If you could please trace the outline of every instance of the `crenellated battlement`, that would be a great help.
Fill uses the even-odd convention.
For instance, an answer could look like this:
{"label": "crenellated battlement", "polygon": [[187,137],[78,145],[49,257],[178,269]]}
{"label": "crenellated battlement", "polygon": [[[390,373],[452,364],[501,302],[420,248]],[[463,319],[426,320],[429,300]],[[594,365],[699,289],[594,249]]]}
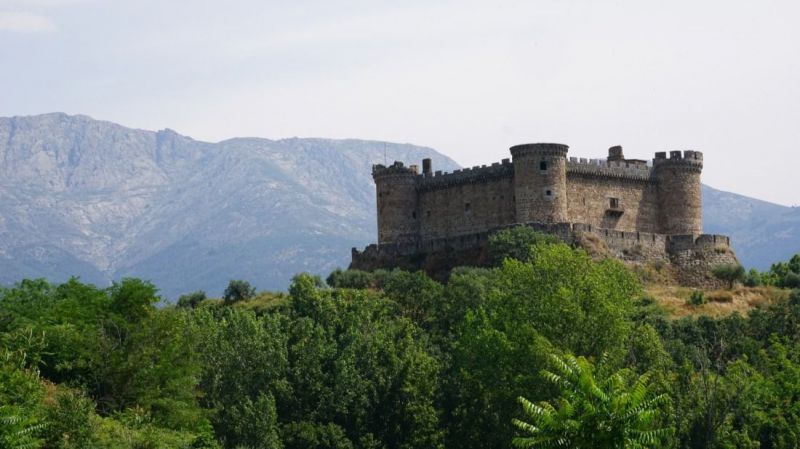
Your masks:
{"label": "crenellated battlement", "polygon": [[570,157],[567,163],[567,174],[573,174],[586,176],[615,178],[640,181],[651,181],[652,169],[645,161],[639,160],[629,160],[611,161],[600,159],[591,159]]}
{"label": "crenellated battlement", "polygon": [[698,173],[702,170],[703,164],[703,152],[688,150],[686,151],[670,151],[668,158],[666,152],[659,152],[655,153],[655,157],[652,162],[654,170],[664,167],[679,168]]}
{"label": "crenellated battlement", "polygon": [[505,178],[513,176],[513,166],[509,159],[505,159],[500,163],[494,163],[488,166],[486,165],[456,170],[450,173],[444,173],[440,171],[436,171],[432,176],[428,175],[422,175],[418,176],[417,180],[420,191],[424,191],[438,189],[447,188],[463,184],[474,183],[480,183],[496,179]]}

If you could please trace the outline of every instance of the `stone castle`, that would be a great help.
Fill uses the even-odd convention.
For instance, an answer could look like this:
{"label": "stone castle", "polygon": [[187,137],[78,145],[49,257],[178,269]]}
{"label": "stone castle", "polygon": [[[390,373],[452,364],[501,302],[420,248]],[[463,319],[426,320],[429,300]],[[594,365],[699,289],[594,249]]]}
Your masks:
{"label": "stone castle", "polygon": [[676,280],[683,285],[706,286],[716,283],[709,271],[715,265],[737,262],[727,236],[702,234],[701,172],[703,165],[702,152],[692,151],[658,152],[652,161],[625,158],[621,146],[611,147],[606,160],[590,160],[567,157],[568,145],[537,143],[510,147],[511,158],[498,163],[444,173],[432,169],[430,158],[423,160],[421,174],[416,165],[405,166],[401,161],[389,166],[375,165],[372,172],[377,192],[378,243],[360,251],[353,249],[352,268],[368,269],[400,267],[433,271],[451,268],[456,264],[481,265],[486,257],[486,241],[491,233],[510,226],[526,225],[556,235],[568,243],[577,244],[589,240],[601,245],[606,252],[626,261],[642,264],[669,265]]}

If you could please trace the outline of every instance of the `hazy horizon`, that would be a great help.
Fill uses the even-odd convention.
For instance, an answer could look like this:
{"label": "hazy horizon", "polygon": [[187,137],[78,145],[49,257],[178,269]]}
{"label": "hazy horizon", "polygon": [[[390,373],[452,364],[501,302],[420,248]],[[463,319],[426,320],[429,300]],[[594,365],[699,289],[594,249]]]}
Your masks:
{"label": "hazy horizon", "polygon": [[705,153],[704,184],[783,205],[800,204],[795,172],[800,163],[800,87],[796,81],[800,72],[800,30],[794,26],[800,7],[796,2],[674,2],[661,4],[627,1],[599,2],[499,2],[488,6],[475,2],[408,2],[393,6],[364,2],[260,2],[240,0],[220,4],[206,1],[0,0],[0,56],[11,69],[0,72],[4,92],[0,100],[0,116],[31,115],[59,111],[146,129],[170,128],[199,140],[216,141],[245,136],[275,139],[294,137],[352,138],[414,143],[433,148],[465,166],[486,164],[508,157],[508,146],[523,142],[554,141],[570,145],[570,156],[603,158],[609,146],[621,144],[629,158],[651,159],[656,151],[696,149]]}

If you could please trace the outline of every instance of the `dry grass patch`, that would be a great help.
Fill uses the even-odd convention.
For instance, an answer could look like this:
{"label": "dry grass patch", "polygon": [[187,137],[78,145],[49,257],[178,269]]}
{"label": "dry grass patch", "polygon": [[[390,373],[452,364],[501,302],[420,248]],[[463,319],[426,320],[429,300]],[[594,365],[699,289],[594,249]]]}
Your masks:
{"label": "dry grass patch", "polygon": [[593,234],[581,232],[577,234],[576,239],[577,246],[585,250],[594,261],[601,260],[610,256],[610,252],[608,247],[604,241],[599,237]]}
{"label": "dry grass patch", "polygon": [[712,317],[724,317],[736,312],[744,316],[752,309],[766,306],[778,301],[788,299],[789,291],[770,287],[740,287],[733,290],[714,290],[704,291],[705,303],[701,305],[691,305],[689,300],[694,289],[685,287],[665,285],[647,285],[644,290],[652,297],[675,319],[695,315],[704,315]]}

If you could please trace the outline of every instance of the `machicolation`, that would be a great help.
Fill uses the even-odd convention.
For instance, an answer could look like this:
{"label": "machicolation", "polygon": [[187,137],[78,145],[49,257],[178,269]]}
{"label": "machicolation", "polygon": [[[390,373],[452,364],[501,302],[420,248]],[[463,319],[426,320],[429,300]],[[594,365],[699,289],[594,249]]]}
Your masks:
{"label": "machicolation", "polygon": [[406,166],[400,161],[388,166],[374,165],[372,172],[376,185],[378,232],[378,243],[360,251],[353,249],[351,268],[368,269],[400,267],[438,270],[457,263],[479,264],[490,234],[506,227],[526,225],[555,235],[573,245],[588,234],[602,241],[613,256],[635,263],[655,262],[672,265],[678,282],[692,286],[710,286],[716,283],[709,270],[721,263],[737,263],[728,237],[702,234],[701,172],[703,165],[703,153],[694,151],[657,152],[652,160],[626,159],[620,146],[610,147],[608,159],[567,158],[568,146],[560,144],[538,143],[510,147],[512,158],[497,163],[447,172],[433,171],[430,159],[423,160],[421,173],[416,165]]}

